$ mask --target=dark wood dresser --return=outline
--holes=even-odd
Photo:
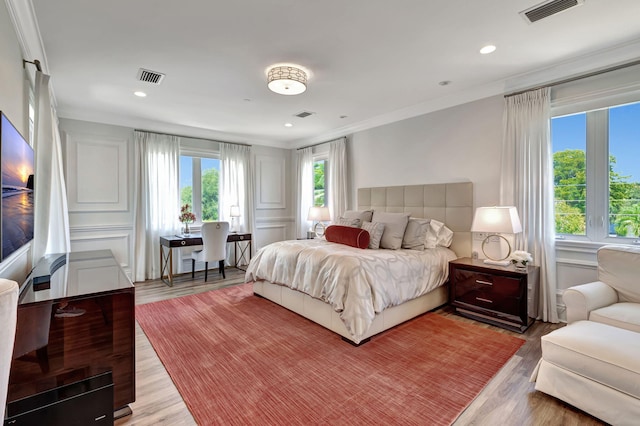
[[[537,295],[539,283],[539,266],[528,266],[526,271],[517,271],[513,265],[503,267],[486,264],[481,260],[466,258],[460,258],[449,263],[450,291],[450,301],[458,313],[465,316],[518,332],[524,332],[534,320],[530,316],[535,316],[537,308]]]
[[[20,406],[24,410],[26,400],[35,395],[46,395],[54,390],[76,383],[89,383],[97,377],[111,374],[113,383],[113,410],[128,409],[127,405],[135,400],[135,311],[134,286],[112,254],[110,250],[102,250],[44,256],[21,287],[18,308],[16,337],[9,382],[7,404],[7,416],[12,415],[12,408]]]

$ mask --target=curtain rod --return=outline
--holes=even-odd
[[[330,141],[321,142],[297,148],[297,150],[300,150],[317,146],[332,142],[336,140],[337,140],[345,138],[345,136],[339,138],[330,140]]]
[[[219,141],[205,138],[188,136],[168,133],[157,132],[148,130],[140,129],[134,129],[134,131],[138,131],[143,132],[156,134],[163,135],[173,136],[181,138],[187,138],[200,140],[212,142],[223,143],[233,144],[235,145],[251,147],[252,145],[249,144],[233,142]]]
[[[23,68],[26,68],[26,63],[34,64],[37,70],[37,71],[42,72],[41,62],[37,59],[33,60],[35,61],[30,61],[23,59]]]
[[[637,65],[640,65],[640,60],[636,60],[630,62],[595,71],[573,77],[568,78],[547,84],[538,86],[524,90],[522,90],[505,95],[504,96],[505,98],[514,96],[522,94],[527,92],[544,88],[548,87],[552,87],[563,84],[583,79],[618,70],[626,68]]]

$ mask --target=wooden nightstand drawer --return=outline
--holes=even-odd
[[[512,266],[501,267],[484,264],[482,261],[465,258],[450,262],[450,302],[460,314],[518,331],[524,331],[532,321],[528,316],[527,304],[530,304],[529,298],[536,295],[537,291],[533,291],[529,287],[537,289],[538,281],[538,267],[531,267],[525,272],[515,271]]]

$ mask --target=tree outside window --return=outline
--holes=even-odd
[[[326,206],[326,192],[327,187],[326,180],[326,170],[327,160],[319,160],[314,162],[314,206]]]
[[[199,222],[216,221],[219,219],[219,177],[220,163],[219,159],[213,158],[189,156],[180,156],[180,195],[181,205],[188,204],[192,205],[194,214]]]

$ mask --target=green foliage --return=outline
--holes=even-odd
[[[636,237],[640,235],[640,204],[636,200],[635,204],[624,206],[621,210],[619,214],[615,216],[615,230],[617,235],[622,236],[627,236]]]
[[[202,179],[202,221],[216,221],[219,217],[219,174],[218,170],[211,168],[203,172]],[[193,188],[189,186],[183,188],[181,191],[181,204],[193,204]]]
[[[585,235],[586,231],[586,226],[584,213],[578,208],[569,206],[565,201],[556,201],[555,208],[555,213],[556,233],[578,235]]]
[[[325,176],[325,161],[318,161],[314,163],[314,206],[325,206],[325,195],[326,191],[325,185],[326,181]]]

